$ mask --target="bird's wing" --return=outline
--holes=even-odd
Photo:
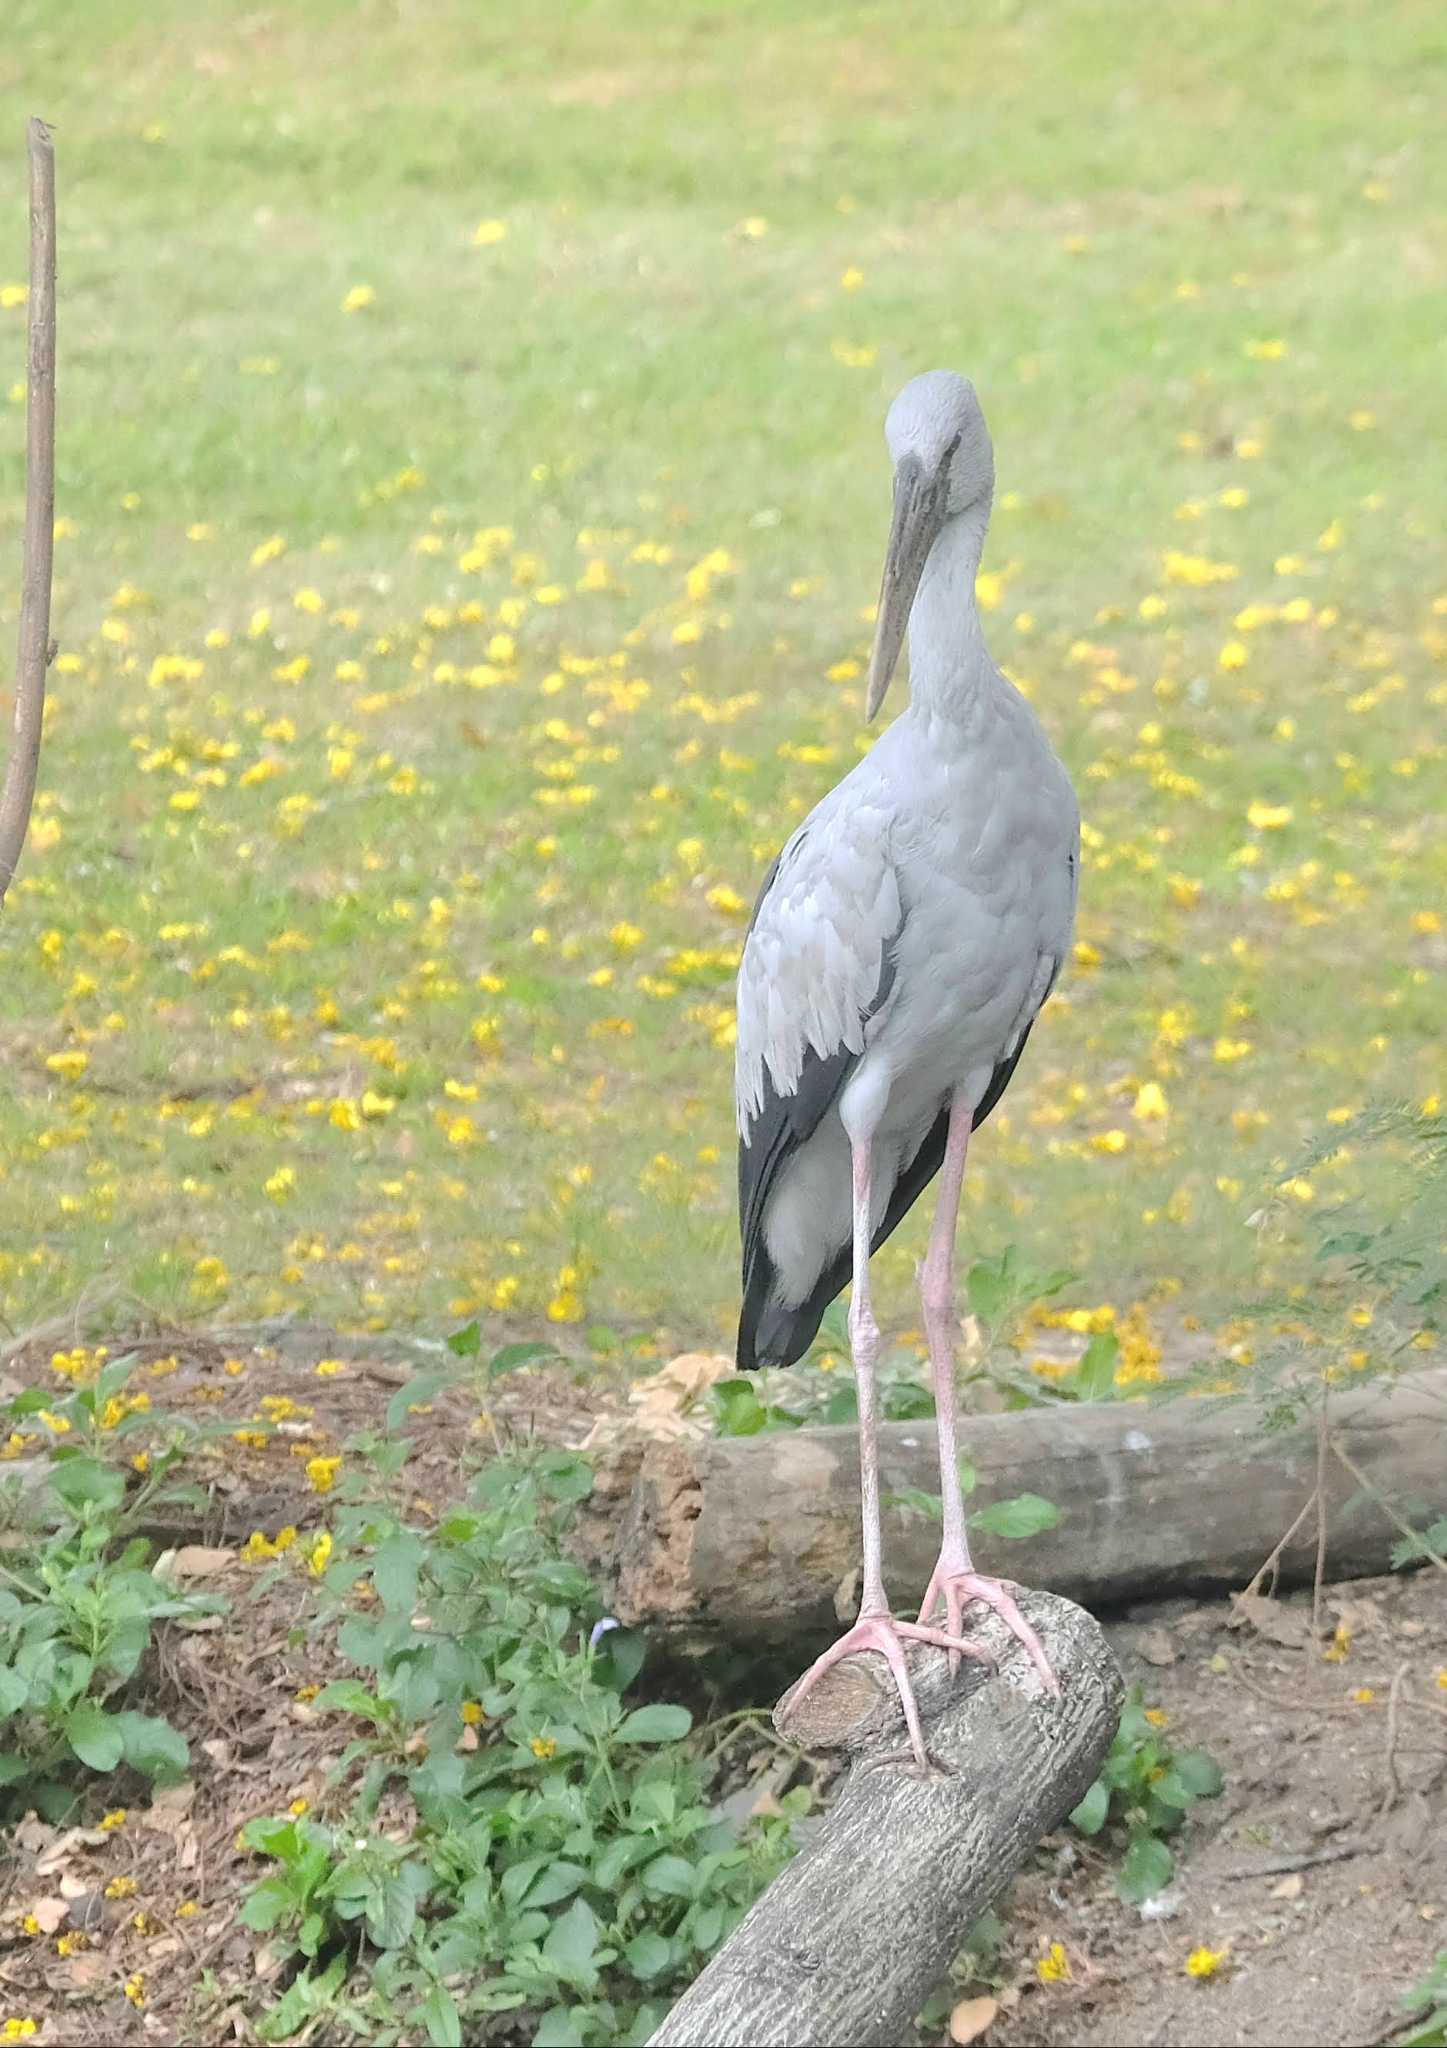
[[[784,850],[765,879],[747,939],[739,973],[736,1095],[740,1132],[739,1201],[746,1325],[752,1328],[772,1287],[772,1264],[762,1239],[768,1200],[787,1161],[809,1140],[839,1095],[866,1045],[869,1029],[888,1004],[896,972],[892,948],[905,918],[890,852],[888,816],[860,805],[845,814],[811,818]]]
[[[758,1124],[769,1102],[792,1101],[811,1130],[836,1094],[849,1065],[864,1051],[866,1027],[887,999],[894,974],[891,947],[904,921],[898,876],[890,854],[890,814],[882,808],[857,801],[816,812],[785,847],[766,878],[753,916],[739,971],[737,1000],[736,1104],[740,1134],[749,1146],[759,1142]],[[827,1091],[812,1114],[809,1107],[823,1087]]]

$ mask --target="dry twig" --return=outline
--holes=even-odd
[[[1382,1511],[1400,1532],[1418,1546],[1422,1556],[1440,1571],[1447,1575],[1447,1561],[1428,1545],[1366,1476],[1339,1443],[1333,1442],[1331,1448],[1337,1458],[1363,1491]]]
[[[1261,1591],[1263,1581],[1269,1572],[1272,1578],[1266,1597],[1273,1596],[1279,1575],[1280,1559],[1318,1501],[1318,1490],[1315,1487],[1286,1532],[1278,1541],[1253,1576],[1242,1597],[1248,1597]]]
[[[26,502],[12,748],[0,796],[0,906],[5,899],[28,829],[37,776],[43,723],[46,671],[53,652],[49,638],[54,526],[55,375],[55,260],[56,226],[54,155],[49,128],[35,117],[28,128],[30,252]]]
[[[1401,1787],[1396,1767],[1396,1758],[1399,1710],[1403,1689],[1410,1667],[1408,1661],[1403,1661],[1395,1671],[1391,1682],[1387,1708],[1384,1765],[1385,1791],[1378,1817],[1385,1818],[1400,1797]]]

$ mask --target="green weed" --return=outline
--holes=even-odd
[[[1116,1888],[1127,1902],[1139,1903],[1163,1890],[1170,1882],[1176,1865],[1166,1838],[1178,1830],[1197,1801],[1218,1796],[1223,1782],[1219,1768],[1203,1750],[1177,1751],[1164,1736],[1164,1717],[1145,1707],[1138,1686],[1128,1693],[1120,1725],[1100,1774],[1069,1818],[1080,1832],[1093,1838],[1112,1826],[1120,1842],[1122,1855]]]

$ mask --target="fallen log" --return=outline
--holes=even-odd
[[[979,1476],[974,1508],[1030,1490],[1058,1504],[1059,1523],[1027,1540],[1008,1542],[981,1534],[974,1545],[978,1564],[1091,1605],[1242,1586],[1297,1519],[1316,1482],[1317,1434],[1310,1420],[1268,1433],[1255,1404],[1207,1396],[1158,1406],[1122,1401],[977,1417],[965,1424],[965,1441]],[[649,1444],[626,1484],[622,1511],[595,1517],[592,1561],[604,1573],[618,1617],[690,1649],[729,1641],[766,1649],[827,1639],[857,1607],[859,1512],[857,1434],[851,1428],[807,1428],[746,1437]],[[1333,1395],[1330,1428],[1366,1485],[1330,1458],[1328,1575],[1345,1579],[1383,1572],[1400,1531],[1374,1495],[1406,1514],[1443,1508],[1447,1371],[1433,1369]],[[938,1493],[934,1428],[926,1421],[884,1425],[880,1434],[887,1587],[904,1612],[926,1584],[938,1546],[938,1523],[888,1503],[904,1487]],[[1309,1580],[1315,1563],[1315,1515],[1308,1516],[1281,1561],[1283,1583]]]
[[[921,1775],[909,1755],[896,1696],[872,1678],[873,1657],[849,1660],[826,1675],[792,1716],[787,1693],[775,1714],[778,1727],[812,1747],[847,1747],[856,1760],[819,1834],[773,1884],[653,2035],[652,2048],[862,2048],[909,2039],[911,2023],[971,1928],[1039,1843],[1079,1801],[1099,1770],[1118,1722],[1123,1683],[1114,1659],[1091,1617],[1057,1596],[1031,1593],[1023,1603],[1062,1683],[1058,1698],[1047,1693],[1025,1654],[993,1613],[980,1624],[979,1637],[999,1661],[999,1670],[967,1665],[953,1681],[942,1653],[917,1651],[910,1660],[936,1774]]]

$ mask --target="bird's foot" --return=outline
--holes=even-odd
[[[1012,1592],[1019,1590],[1010,1583],[976,1573],[966,1564],[957,1564],[942,1553],[936,1564],[919,1612],[919,1623],[928,1623],[939,1602],[944,1601],[946,1630],[955,1641],[951,1648],[951,1670],[958,1670],[958,1647],[965,1609],[977,1599],[998,1614],[1026,1650],[1043,1683],[1052,1694],[1059,1694],[1059,1685],[1039,1637],[1022,1614]]]
[[[866,1651],[884,1657],[898,1694],[904,1714],[914,1760],[927,1773],[933,1769],[925,1744],[904,1645],[908,1642],[921,1642],[950,1651],[953,1668],[957,1668],[961,1654],[994,1664],[989,1652],[959,1635],[926,1625],[923,1613],[919,1622],[900,1621],[886,1611],[860,1615],[855,1624],[815,1661],[790,1690],[786,1708],[791,1713],[826,1672],[845,1658]]]

